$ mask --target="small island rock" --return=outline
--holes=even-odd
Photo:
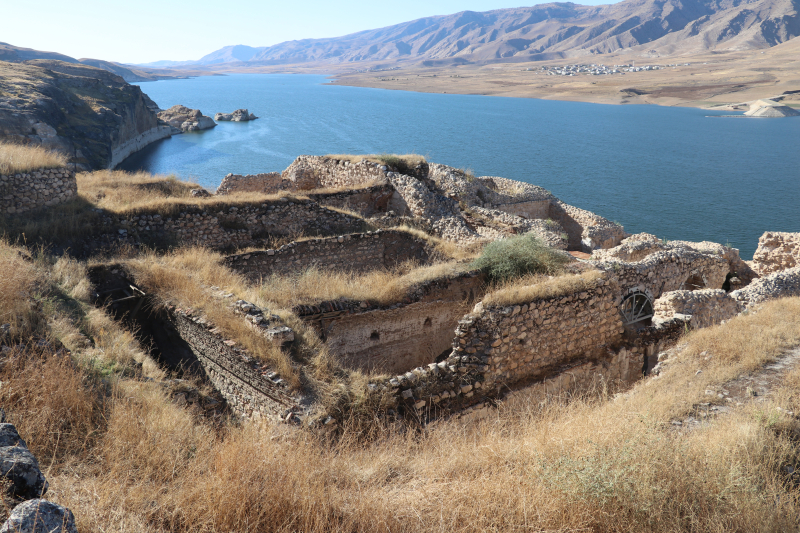
[[[158,113],[158,118],[181,132],[186,132],[203,130],[212,128],[218,125],[210,117],[203,115],[201,111],[180,105],[176,105],[168,109]]]
[[[228,114],[224,113],[216,113],[214,119],[217,121],[233,121],[238,122],[254,120],[260,118],[252,114],[246,109],[237,109],[232,113]]]

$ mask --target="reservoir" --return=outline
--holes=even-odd
[[[163,109],[179,103],[209,115],[245,107],[261,119],[242,123],[222,122],[212,130],[178,135],[154,144],[124,161],[119,168],[169,174],[194,181],[213,191],[227,173],[250,174],[283,170],[300,154],[317,155],[348,153],[419,153],[431,161],[471,170],[476,176],[502,176],[542,186],[564,201],[623,224],[629,233],[648,232],[669,240],[713,241],[739,248],[745,259],[750,259],[763,231],[800,231],[800,118],[737,120],[709,120],[709,110],[639,105],[621,106],[517,98],[419,93],[327,85],[325,76],[289,74],[242,74],[144,83],[139,86]]]

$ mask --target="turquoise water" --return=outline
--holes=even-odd
[[[283,74],[253,74],[142,83],[141,88],[164,109],[178,103],[201,110],[206,116],[246,107],[261,119],[244,123],[221,123],[212,130],[175,136],[152,145],[124,162],[119,168],[178,174],[213,190],[227,173],[246,174],[283,170],[300,154],[416,152],[433,161],[472,170],[476,175],[502,176],[541,185],[566,202],[590,210],[623,224],[630,233],[645,231],[666,239],[709,240],[739,247],[743,257],[750,258],[763,231],[800,231],[800,118],[735,120],[708,119],[709,111],[651,106],[619,106],[513,98],[418,93],[325,85],[324,76]]]

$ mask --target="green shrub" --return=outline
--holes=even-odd
[[[489,243],[484,249],[480,257],[473,261],[471,266],[481,270],[493,281],[505,281],[523,276],[527,274],[545,274],[552,275],[560,272],[569,259],[566,255],[548,246],[532,233],[528,233]]]

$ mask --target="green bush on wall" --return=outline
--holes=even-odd
[[[527,274],[545,274],[552,275],[560,272],[569,259],[565,254],[547,245],[533,233],[528,233],[496,241],[487,245],[480,256],[470,266],[481,270],[493,281],[505,281],[523,276]]]

